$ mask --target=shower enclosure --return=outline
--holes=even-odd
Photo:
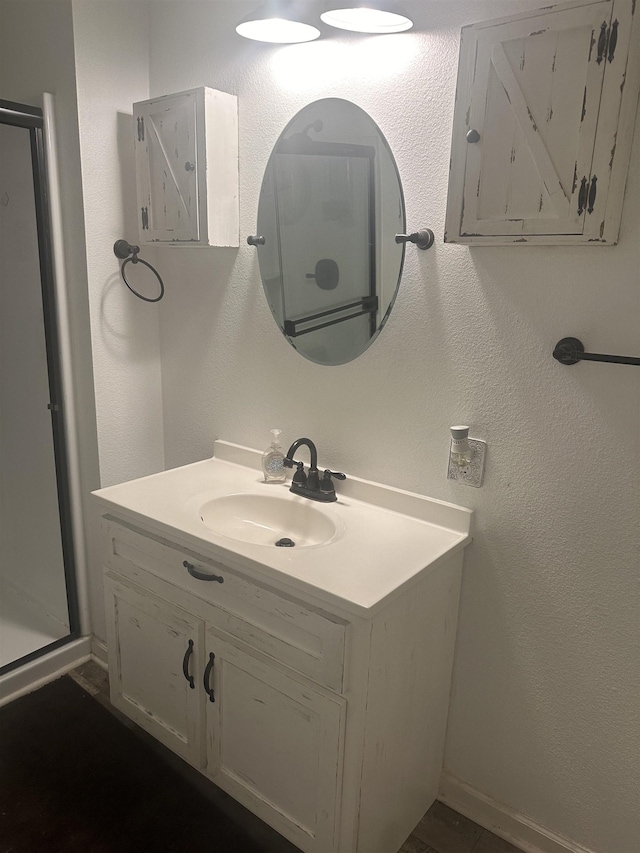
[[[63,413],[63,400],[44,151],[43,118],[40,109],[0,100],[0,676],[15,668],[78,637],[79,627]]]

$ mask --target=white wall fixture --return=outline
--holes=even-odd
[[[459,425],[450,427],[451,437],[451,443],[449,455],[447,478],[477,488],[482,485],[486,452],[486,442],[469,437],[469,427],[465,425]]]
[[[133,104],[139,232],[141,244],[159,244],[239,247],[238,166],[238,117],[236,96],[206,87],[190,90]]]
[[[247,16],[236,26],[236,32],[243,37],[258,41],[277,44],[303,43],[317,39],[320,35],[320,30],[311,24],[304,21],[305,10],[301,2],[287,2],[287,0],[268,0]]]
[[[262,484],[260,452],[218,441],[215,458],[96,492],[103,508],[105,584],[112,703],[306,853],[395,853],[435,798],[440,780],[456,629],[463,549],[469,541],[470,510],[351,477],[339,485],[342,501],[321,505],[289,491],[289,483]],[[303,509],[333,526],[311,542],[288,528]],[[214,510],[241,499],[250,517],[246,525]],[[277,540],[290,533],[296,547],[276,547]],[[285,506],[280,523],[273,520],[273,502]],[[261,537],[267,526],[273,535],[268,541]]]
[[[576,2],[465,27],[462,32],[453,137],[445,241],[481,245],[512,244],[602,244],[617,242],[640,85],[640,30],[634,4],[627,0]]]
[[[361,2],[354,1],[348,5],[340,5],[321,14],[321,20],[332,27],[355,32],[369,34],[388,34],[406,31],[413,27],[413,21],[393,3],[382,0],[368,0]]]

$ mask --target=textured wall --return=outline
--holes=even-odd
[[[119,237],[137,243],[132,102],[148,97],[147,3],[117,2],[96,3],[91,0],[73,0],[73,13],[87,260],[101,481],[102,487],[163,469],[163,440],[157,308],[134,297],[123,284],[112,246]],[[133,269],[129,264],[130,281],[144,291],[150,274],[143,266]],[[145,250],[143,257],[149,261],[153,254]]]
[[[278,333],[262,292],[254,249],[156,251],[168,292],[160,313],[166,463],[171,466],[210,456],[215,437],[262,448],[273,425],[282,428],[284,442],[309,434],[319,445],[322,461],[340,470],[470,506],[477,510],[477,532],[466,558],[446,763],[448,772],[554,831],[601,853],[633,853],[640,835],[637,806],[638,658],[638,543],[640,512],[637,473],[640,372],[630,367],[591,363],[564,368],[550,358],[554,343],[567,334],[579,335],[592,351],[640,354],[640,287],[640,150],[635,144],[619,246],[470,248],[442,244],[459,28],[463,24],[543,5],[532,0],[436,0],[406,3],[418,25],[414,33],[382,39],[340,36],[308,45],[277,48],[241,41],[232,26],[255,2],[189,3],[152,4],[150,94],[159,95],[205,84],[240,95],[241,239],[254,232],[260,183],[269,152],[284,124],[307,102],[330,95],[350,99],[368,111],[387,136],[404,182],[409,228],[433,227],[438,244],[425,254],[409,248],[399,297],[387,327],[363,357],[342,367],[319,367],[300,358]],[[449,424],[461,422],[490,444],[485,484],[478,492],[445,480]]]
[[[84,210],[84,220],[99,459],[101,486],[135,478],[162,469],[164,464],[158,321],[158,307],[138,300],[123,284],[112,246],[117,238],[137,243],[132,103],[148,97],[148,23],[146,2],[72,0]],[[101,559],[95,554],[90,575],[92,626],[98,638],[105,638],[105,624]],[[144,267],[129,268],[131,282],[144,290],[151,275]],[[89,511],[94,530],[91,543],[98,544],[98,510],[91,503]],[[142,256],[153,263],[153,252],[144,251]]]

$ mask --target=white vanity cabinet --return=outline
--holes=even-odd
[[[141,244],[239,247],[238,166],[238,113],[236,96],[206,87],[194,89],[133,104],[139,239]]]
[[[114,705],[306,853],[395,853],[437,795],[443,752],[463,551],[458,550],[369,616],[321,600],[312,593],[255,577],[250,568],[220,560],[205,548],[201,554],[126,517],[103,517],[105,584],[111,700]]]
[[[479,245],[518,244],[604,244],[617,242],[640,86],[640,32],[634,0],[577,0],[467,27],[462,30],[452,143],[445,242]]]
[[[121,524],[105,521],[107,545],[105,582],[111,695],[112,704],[301,848],[322,853],[335,849],[336,820],[338,812],[346,700],[323,686],[327,681],[337,687],[342,683],[345,623],[251,582],[226,567]],[[184,589],[166,581],[165,577],[184,578]]]

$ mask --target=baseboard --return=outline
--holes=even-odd
[[[98,638],[94,635],[91,636],[91,653],[93,660],[103,668],[103,669],[108,670],[108,652],[106,643]]]
[[[8,703],[63,675],[90,658],[91,644],[89,637],[83,637],[68,643],[53,651],[23,665],[16,669],[0,677],[0,706]]]
[[[442,775],[438,799],[455,810],[502,838],[510,842],[527,853],[592,853],[594,852],[575,842],[561,836],[544,827],[525,815],[494,799],[454,776],[445,772]]]

